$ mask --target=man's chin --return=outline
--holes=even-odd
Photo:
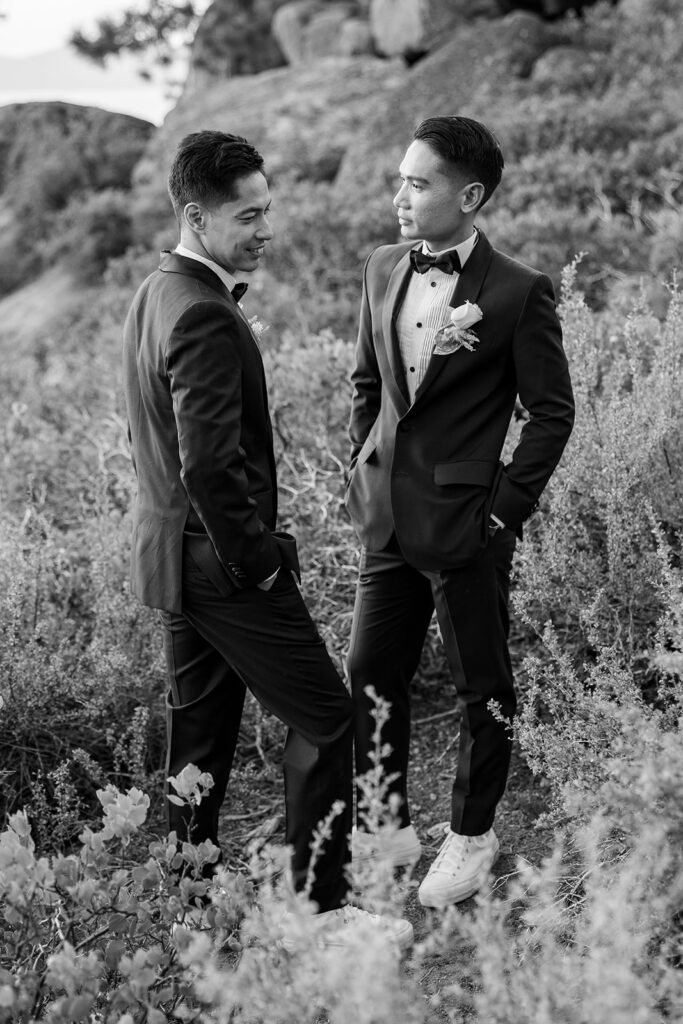
[[[244,273],[250,273],[256,270],[259,267],[263,256],[254,256],[252,257],[246,257],[238,269]]]

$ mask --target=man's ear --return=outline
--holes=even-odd
[[[195,232],[201,234],[205,233],[207,222],[207,217],[206,212],[198,203],[191,202],[186,204],[183,210],[183,219],[189,228]]]
[[[466,186],[461,202],[461,211],[464,213],[471,213],[476,211],[483,201],[485,189],[482,183],[478,182],[472,182]]]

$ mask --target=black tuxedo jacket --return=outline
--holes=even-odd
[[[411,274],[408,254],[414,243],[381,246],[366,261],[353,390],[350,430],[352,454],[347,506],[362,544],[372,551],[383,549],[394,531],[406,559],[417,568],[436,571],[465,565],[487,545],[489,512],[518,533],[535,506],[562,453],[573,426],[573,397],[550,278],[496,251],[482,233],[458,279],[449,305],[456,307],[468,300],[479,305],[484,317],[471,329],[480,339],[473,352],[463,347],[447,356],[432,355],[426,374],[410,406],[396,330],[396,320]],[[500,457],[517,395],[529,415],[509,465],[502,466]]]
[[[158,270],[151,274],[137,292],[124,326],[123,372],[131,448],[138,484],[134,515],[131,563],[132,590],[145,604],[173,612],[181,612],[183,531],[205,536],[220,590],[253,586],[275,572],[282,562],[282,543],[273,535],[277,510],[277,486],[264,369],[258,346],[232,295],[213,271],[199,262],[173,253],[164,253]]]

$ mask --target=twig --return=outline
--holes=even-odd
[[[263,808],[255,811],[242,814],[232,814],[222,815],[222,820],[235,821],[253,818],[264,814],[268,810],[274,806],[274,803],[265,808]]]
[[[415,726],[427,723],[447,717],[456,713],[458,709],[454,708],[447,711],[439,713],[419,719],[415,720],[413,724]]]

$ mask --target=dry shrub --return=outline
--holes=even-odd
[[[561,312],[577,402],[576,426],[565,455],[544,496],[543,514],[530,524],[520,554],[514,595],[516,608],[540,641],[531,646],[526,662],[525,698],[518,726],[519,740],[534,769],[551,781],[557,806],[578,789],[586,800],[585,814],[593,809],[591,798],[604,778],[605,752],[612,749],[623,728],[621,709],[638,713],[646,724],[655,710],[669,703],[669,685],[658,660],[667,648],[679,651],[682,639],[677,617],[681,593],[680,556],[683,521],[683,427],[679,397],[683,383],[683,309],[681,295],[673,288],[666,318],[662,323],[638,296],[627,316],[591,312],[574,288],[574,266],[565,272]]]

